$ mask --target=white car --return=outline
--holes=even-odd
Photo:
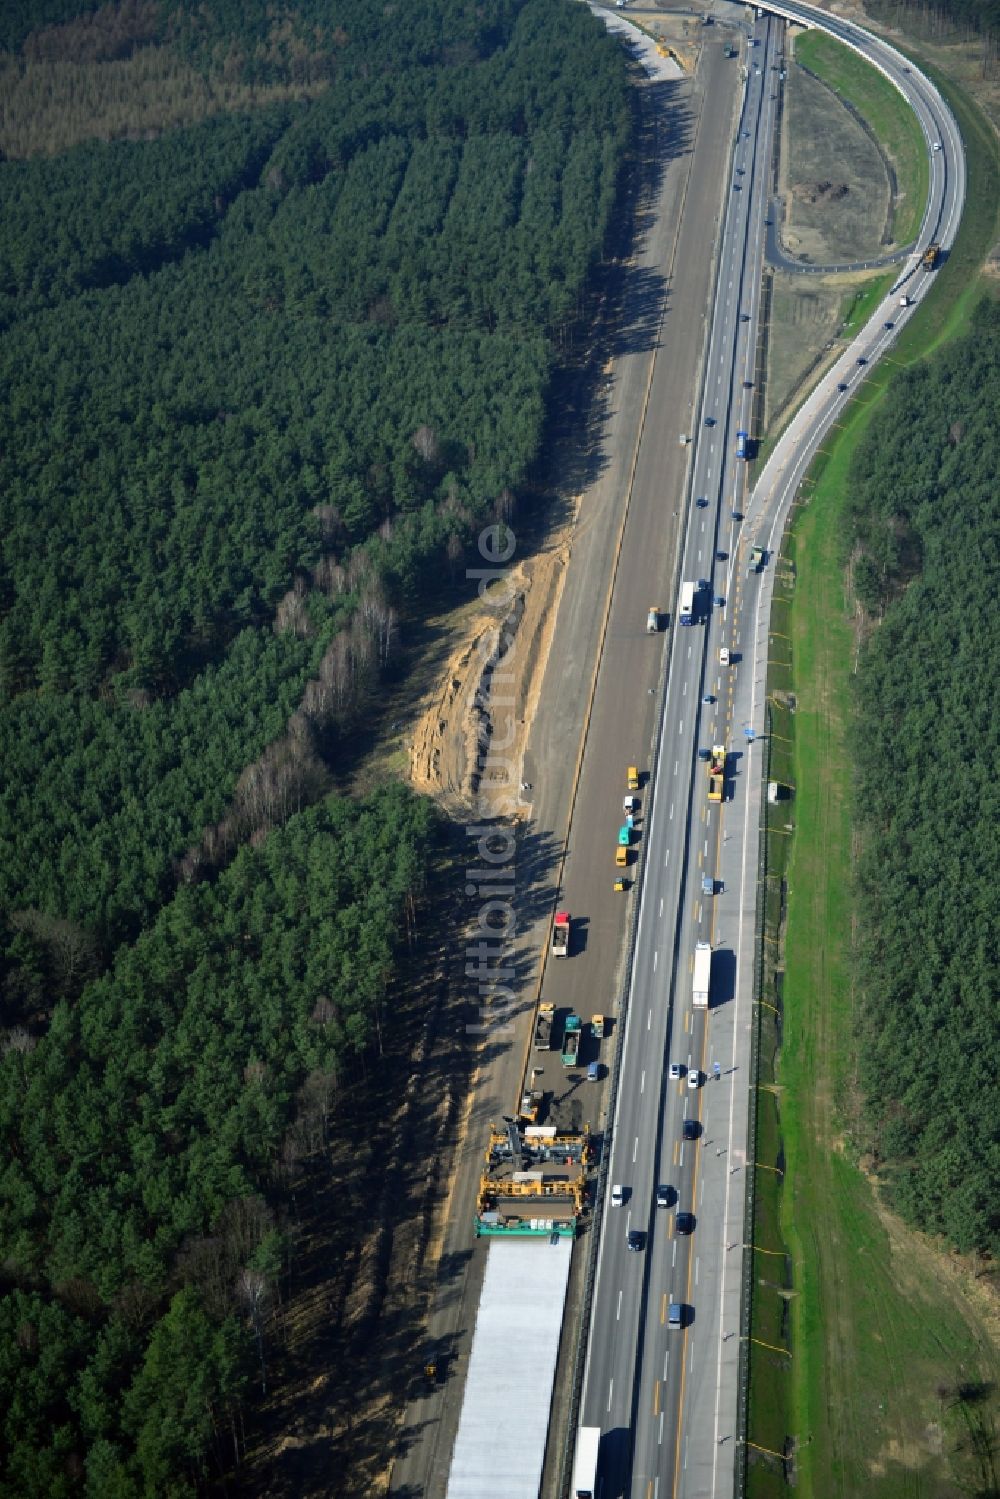
[[[613,1207],[621,1206],[624,1200],[623,1187],[617,1184],[612,1186],[611,1197],[611,1203]]]
[[[687,1076],[687,1084],[689,1089],[697,1089],[700,1084],[700,1072],[696,1069],[689,1069]]]
[[[932,150],[936,152],[941,151],[942,147],[940,142],[934,142],[932,146]]]
[[[672,1062],[669,1066],[669,1079],[675,1081],[681,1080],[684,1075],[685,1070],[683,1064],[676,1062]]]

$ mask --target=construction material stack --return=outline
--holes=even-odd
[[[550,1003],[543,1002],[539,1006],[535,1024],[534,1041],[534,1049],[539,1050],[551,1050],[552,1036],[554,1013],[554,1006]]]

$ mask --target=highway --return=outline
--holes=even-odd
[[[623,1206],[605,1205],[580,1423],[603,1429],[598,1496],[719,1496],[734,1492],[744,1181],[757,860],[762,791],[752,737],[762,731],[772,569],[747,570],[751,544],[776,553],[791,501],[816,450],[860,380],[888,349],[933,282],[934,272],[920,268],[920,252],[933,239],[947,249],[957,231],[966,186],[958,128],[934,89],[898,53],[849,24],[799,5],[770,7],[798,19],[814,18],[870,58],[913,102],[927,139],[931,190],[917,246],[884,304],[794,415],[748,499],[743,499],[746,466],[735,458],[736,431],[750,428],[752,366],[773,131],[780,24],[766,15],[754,24],[744,107],[735,145],[694,457],[682,576],[709,585],[698,592],[708,622],[679,628],[672,609],[669,666],[651,787],[646,789],[641,898],[607,1182],[624,1187]],[[723,742],[729,751],[726,802],[710,811],[698,750]],[[713,992],[709,1013],[691,1008],[691,958],[698,939],[714,945]],[[699,1070],[699,1087],[667,1079],[667,1061]],[[671,1301],[684,1306],[682,1329],[666,1325]],[[677,1212],[694,1214],[693,1233],[677,1235]],[[657,1184],[672,1188],[671,1207],[655,1207]],[[642,1252],[630,1252],[625,1240],[633,1229],[645,1235]],[[697,1121],[698,1139],[682,1139],[683,1120]],[[712,896],[700,893],[704,873],[715,881]],[[733,653],[730,668],[718,664],[723,644]]]
[[[746,86],[733,112],[737,64],[725,59],[720,40],[707,44],[696,79],[657,84],[663,179],[643,209],[639,253],[626,272],[626,317],[600,422],[596,465],[588,475],[550,661],[523,771],[532,791],[531,823],[518,860],[531,920],[521,931],[524,969],[547,934],[547,918],[531,892],[549,888],[556,850],[565,850],[558,903],[575,915],[570,961],[546,964],[542,994],[559,1008],[623,1018],[600,1048],[604,1062],[620,1047],[616,1109],[602,1181],[629,1189],[623,1207],[599,1207],[600,1247],[580,1420],[603,1431],[597,1497],[732,1494],[734,1477],[752,953],[761,790],[756,752],[743,727],[762,728],[772,567],[747,575],[750,544],[777,551],[789,505],[816,449],[872,363],[888,350],[913,309],[898,307],[902,286],[917,306],[934,282],[917,258],[931,238],[948,250],[964,199],[964,162],[956,126],[935,92],[900,55],[837,18],[818,12],[819,23],[868,53],[916,103],[927,136],[932,188],[917,248],[883,307],[795,414],[746,499],[746,465],[735,458],[735,431],[748,427],[761,269],[780,24],[758,19]],[[487,1123],[511,1108],[523,1050],[498,1044],[479,1073],[468,1115],[469,1154],[456,1181],[429,1333],[456,1350],[456,1370],[473,1321],[484,1250],[467,1248],[479,1153]],[[443,1495],[458,1401],[414,1400],[393,1478],[393,1493]],[[635,890],[615,896],[613,851],[629,763],[652,772],[642,791]],[[697,749],[718,741],[729,750],[727,801],[709,811]],[[691,956],[697,939],[715,947],[712,1008],[691,1010]],[[708,622],[680,628],[674,599],[677,577],[709,582],[700,599]],[[556,1062],[539,1081],[596,1122],[584,1076],[563,1076]],[[699,1088],[665,1080],[668,1060],[699,1068]],[[662,608],[669,628],[656,638],[645,634],[646,610],[654,603]],[[622,949],[637,898],[641,900],[630,974]],[[685,1305],[685,1326],[672,1332],[664,1321],[671,1296]],[[677,1209],[695,1214],[694,1233],[676,1236]],[[658,1182],[678,1193],[667,1209],[653,1206]],[[680,1139],[685,1116],[702,1126],[696,1142]],[[647,1235],[641,1253],[625,1248],[630,1228]],[[739,659],[727,670],[717,660],[723,642]],[[770,6],[805,20],[808,6]],[[715,877],[712,896],[700,894],[705,872]]]
[[[716,1492],[720,1462],[731,1482],[732,1448],[716,1440],[720,1358],[737,1359],[737,1340],[722,1341],[724,1308],[738,1330],[739,1256],[727,1265],[723,1225],[734,1212],[741,1223],[743,1184],[732,1181],[745,1113],[745,1072],[736,1071],[735,1032],[723,1051],[723,976],[717,962],[712,1030],[706,1014],[690,1005],[694,941],[713,939],[714,913],[731,897],[701,894],[701,876],[719,873],[722,816],[707,803],[707,775],[696,751],[731,740],[726,670],[717,663],[740,528],[730,502],[745,465],[735,458],[736,431],[749,429],[765,210],[776,113],[773,66],[783,28],[765,18],[754,27],[743,106],[731,143],[726,212],[718,261],[717,288],[696,428],[682,576],[697,585],[698,622],[688,628],[674,623],[659,750],[651,784],[656,803],[643,852],[644,881],[609,1177],[629,1193],[623,1208],[607,1207],[592,1320],[582,1423],[603,1427],[601,1495],[685,1493],[688,1474],[698,1474],[697,1492]],[[644,1253],[630,1252],[625,1239],[632,1228],[646,1235]],[[666,1325],[671,1301],[684,1307],[681,1331]],[[694,1214],[694,1233],[677,1234],[677,1213]],[[656,1186],[670,1187],[670,1207],[656,1208]],[[666,1061],[682,1063],[682,1080],[667,1081]],[[682,1139],[683,1120],[697,1121],[699,1139]],[[702,1085],[688,1087],[688,1069],[697,1070]],[[686,1399],[694,1413],[687,1423],[679,1419]],[[716,1142],[725,1123],[726,1151]]]

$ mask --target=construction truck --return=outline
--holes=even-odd
[[[594,1037],[599,1040],[603,1038],[604,1034],[604,1017],[600,1014],[596,1014],[592,1016],[591,1024]]]
[[[629,766],[627,769],[627,789],[631,792],[639,790],[639,774],[637,766]]]
[[[572,1013],[566,1017],[564,1025],[561,1058],[562,1063],[566,1068],[577,1064],[582,1032],[581,1021],[578,1015]]]
[[[564,911],[555,913],[553,925],[551,951],[553,957],[567,957],[569,952],[571,919],[570,913]]]
[[[698,942],[695,947],[692,998],[694,1008],[708,1008],[709,999],[712,949],[708,942]]]
[[[551,1050],[554,1013],[554,1007],[552,1003],[543,1002],[539,1007],[535,1024],[534,1039],[534,1048],[538,1050]]]
[[[615,865],[619,868],[624,868],[628,867],[629,859],[629,850],[624,846],[619,843],[616,848],[615,859]]]
[[[924,252],[921,261],[921,265],[926,269],[933,269],[937,267],[941,252],[940,245],[935,242],[929,245]]]
[[[626,848],[630,847],[631,839],[631,828],[628,821],[620,827],[618,837],[618,844]]]
[[[708,800],[712,802],[721,802],[723,797],[726,757],[725,746],[713,746],[708,773]]]
[[[596,1491],[597,1468],[601,1435],[601,1427],[581,1427],[578,1432],[571,1489],[572,1499],[595,1499]]]

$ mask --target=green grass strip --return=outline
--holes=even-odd
[[[979,1420],[984,1441],[998,1418],[995,1393],[978,1407],[958,1406],[951,1394],[962,1381],[1000,1387],[1000,1356],[957,1286],[940,1276],[939,1263],[913,1234],[894,1242],[892,1221],[880,1217],[868,1182],[844,1145],[844,1120],[851,1116],[855,1038],[850,966],[852,835],[847,735],[855,641],[844,576],[844,510],[852,454],[897,369],[923,359],[966,328],[987,285],[979,272],[999,230],[1000,170],[996,140],[979,111],[953,83],[935,77],[964,131],[970,194],[958,240],[928,296],[886,360],[872,371],[810,471],[777,565],[768,682],[772,716],[771,776],[794,787],[794,800],[768,808],[768,877],[765,948],[774,959],[783,879],[788,881],[780,1037],[773,1011],[762,1008],[757,1159],[784,1162],[785,1175],[757,1172],[750,1404],[748,1493],[755,1499],[787,1498],[790,1480],[801,1499],[886,1499],[984,1491],[976,1452],[985,1449],[967,1423]]]

